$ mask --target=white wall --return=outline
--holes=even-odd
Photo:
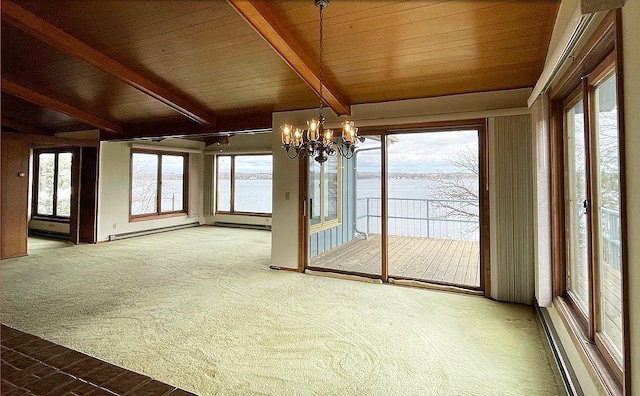
[[[245,133],[229,137],[228,144],[219,144],[215,143],[206,147],[205,149],[205,153],[210,154],[225,154],[267,152],[271,152],[272,148],[271,133]]]
[[[552,298],[551,243],[550,235],[551,225],[550,198],[549,127],[549,102],[548,97],[545,93],[537,99],[532,107],[532,159],[534,198],[534,245],[535,297],[539,306],[548,307],[552,305]]]
[[[473,119],[524,114],[530,114],[526,102],[531,90],[527,89],[468,94],[431,98],[358,105],[352,106],[352,119],[360,129],[367,126],[384,125],[393,125],[442,121]],[[281,145],[280,134],[280,125],[287,123],[301,126],[311,117],[317,118],[317,109],[274,113],[273,121],[274,183],[272,233],[272,261],[274,265],[290,268],[297,268],[298,254],[298,221],[299,161],[288,159]],[[339,122],[348,117],[337,117],[330,111],[325,111],[326,126],[330,128],[339,127]],[[286,200],[287,193],[290,199]]]
[[[640,1],[634,0],[628,0],[622,10],[623,36],[623,46],[625,118],[626,184],[627,211],[626,215],[628,242],[628,274],[630,325],[631,353],[631,368],[632,394],[640,394],[640,225],[640,178],[638,174],[640,170],[640,46],[637,41],[640,36]]]
[[[132,232],[204,221],[202,210],[203,158],[203,153],[190,153],[189,168],[189,190],[188,215],[134,222],[129,222],[130,178],[130,144],[126,142],[102,142],[100,146],[100,157],[98,195],[98,241],[108,240],[109,235]],[[205,143],[185,140],[168,139],[158,143],[147,143],[159,147],[172,147],[202,150]]]

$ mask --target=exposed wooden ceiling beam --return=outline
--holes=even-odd
[[[128,125],[124,126],[122,134],[101,133],[101,140],[125,140],[142,139],[165,138],[178,138],[224,136],[246,133],[266,132],[271,131],[272,125],[272,117],[271,113],[258,114],[226,117],[219,118],[215,127],[201,125],[190,122],[169,123],[161,124]]]
[[[318,67],[309,55],[303,49],[296,39],[279,21],[270,10],[270,5],[265,0],[227,0],[230,5],[246,20],[309,86],[319,96],[320,79]],[[338,88],[324,78],[323,85],[323,97],[328,105],[338,115],[350,115],[350,103]]]
[[[58,100],[34,91],[6,79],[2,78],[2,91],[9,94],[40,106],[54,110],[67,115],[77,120],[104,130],[116,133],[121,133],[123,128],[109,121],[88,113]]]
[[[1,125],[6,127],[11,128],[17,131],[29,134],[38,135],[52,135],[52,133],[46,131],[6,117],[2,116],[1,119]]]
[[[134,87],[169,106],[181,114],[199,123],[207,125],[215,125],[215,117],[206,109],[181,96],[162,85],[155,82],[145,77],[76,38],[10,1],[2,1],[2,20],[18,28],[52,46],[74,57],[84,61]]]
[[[99,140],[93,140],[83,139],[63,138],[54,136],[36,135],[25,134],[9,132],[2,132],[2,137],[3,139],[7,138],[27,141],[33,144],[44,145],[59,147],[99,147]]]

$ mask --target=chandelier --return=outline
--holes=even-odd
[[[322,163],[337,153],[348,159],[352,158],[358,138],[357,133],[358,129],[351,120],[342,122],[342,128],[341,141],[334,140],[333,130],[324,128],[325,118],[323,114],[324,103],[323,94],[323,70],[322,66],[323,56],[323,9],[328,6],[329,0],[315,0],[315,4],[319,9],[320,18],[319,63],[319,94],[320,102],[318,119],[308,120],[306,129],[302,129],[289,124],[281,125],[282,137],[282,145],[290,159],[302,158],[306,155],[313,157],[317,162]]]

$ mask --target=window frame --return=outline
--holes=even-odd
[[[71,215],[67,216],[61,216],[57,215],[57,198],[58,170],[59,154],[63,153],[67,153],[71,154],[72,158],[70,179],[71,181],[71,193],[73,194],[73,165],[75,158],[74,151],[69,148],[39,148],[33,150],[33,170],[31,219],[63,223],[70,223]],[[40,179],[39,181],[40,158],[40,154],[54,154],[54,164],[53,193],[52,210],[53,214],[42,214],[38,212],[39,187]]]
[[[179,152],[158,150],[131,148],[130,153],[129,180],[129,218],[130,222],[142,221],[161,218],[181,216],[188,214],[189,170],[189,154],[185,152]],[[156,175],[156,213],[133,214],[133,160],[134,154],[149,154],[158,156]],[[182,199],[183,205],[182,209],[174,211],[162,211],[162,156],[179,156],[183,157],[183,186]]]
[[[592,297],[592,293],[589,291],[588,302],[588,311],[584,312],[577,302],[569,292],[571,255],[570,244],[570,235],[567,231],[564,238],[566,246],[564,254],[564,260],[565,264],[563,269],[564,283],[563,297],[567,299],[567,303],[570,305],[575,317],[575,320],[586,335],[589,331],[589,318],[591,315]],[[590,111],[584,107],[585,101],[583,89],[583,85],[579,85],[562,103],[562,128],[563,132],[562,147],[564,169],[568,174],[569,168],[568,141],[569,141],[566,116],[567,110],[575,105],[579,102],[583,102],[584,118],[585,120]],[[569,228],[570,222],[569,186],[567,174],[565,175],[564,182],[564,214],[564,222]],[[586,200],[591,203],[589,183],[590,177],[590,168],[585,166]],[[590,150],[589,145],[587,140],[585,140],[585,162],[589,163]],[[591,252],[591,238],[587,238],[588,244],[586,251]],[[587,218],[587,233],[591,235],[591,225]],[[587,134],[589,126],[585,121],[583,134]],[[591,261],[591,257],[589,254],[586,258],[588,265]],[[589,278],[588,282],[590,283],[591,275],[590,271],[588,271]]]
[[[608,13],[584,47],[574,58],[572,64],[550,91],[551,127],[550,152],[551,172],[551,202],[552,278],[553,302],[565,326],[587,365],[594,380],[600,383],[609,395],[630,394],[630,353],[628,301],[627,252],[626,214],[624,135],[624,114],[622,61],[620,49],[620,10],[615,10]],[[597,84],[607,78],[612,72],[616,74],[616,95],[618,115],[618,156],[619,160],[618,179],[620,191],[621,276],[622,332],[623,361],[618,363],[601,339],[598,329],[600,320],[598,299],[600,291],[598,268],[600,263],[596,251],[599,226],[593,199],[597,183],[597,167],[599,155],[594,148],[595,131],[593,127],[595,106],[593,98]],[[587,256],[589,293],[588,312],[586,318],[568,292],[569,252],[569,216],[567,131],[566,126],[566,110],[578,101],[582,100],[584,109],[586,184],[586,198],[588,202],[587,230],[588,236]]]
[[[341,155],[336,154],[337,180],[337,189],[336,193],[337,197],[337,216],[335,219],[325,220],[325,214],[326,202],[324,202],[325,176],[325,169],[326,161],[321,163],[320,172],[320,195],[321,199],[320,210],[320,220],[318,223],[309,225],[309,235],[342,225],[342,189],[343,159]],[[309,216],[309,224],[311,221],[311,210],[312,206],[311,199],[311,192],[309,188],[308,198]],[[315,160],[310,157],[308,170]]]
[[[237,215],[268,218],[272,217],[273,209],[273,199],[272,204],[271,212],[261,212],[239,211],[235,210],[235,194],[236,186],[235,169],[236,157],[263,156],[271,156],[272,160],[272,186],[271,191],[273,194],[273,152],[263,152],[239,153],[223,153],[215,155],[215,214],[228,215]],[[219,210],[220,205],[219,172],[220,170],[219,161],[221,157],[230,157],[230,173],[229,210]]]

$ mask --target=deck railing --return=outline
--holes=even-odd
[[[614,269],[619,270],[621,261],[620,224],[619,212],[611,209],[601,208],[601,229],[603,240],[602,253],[602,260],[609,264]]]
[[[479,240],[478,202],[469,200],[413,199],[405,198],[390,198],[388,207],[389,231],[390,235],[467,240]],[[614,269],[620,269],[620,225],[619,212],[609,209],[601,208],[603,245],[602,250],[602,259]],[[382,213],[381,198],[357,198],[356,213],[356,230],[368,234],[380,234]]]
[[[388,203],[388,226],[390,235],[435,238],[442,238],[462,240],[479,240],[478,202],[471,200],[412,199],[408,198],[389,198]],[[380,198],[369,198],[358,198],[356,208],[356,229],[366,234],[381,234],[382,207]]]

